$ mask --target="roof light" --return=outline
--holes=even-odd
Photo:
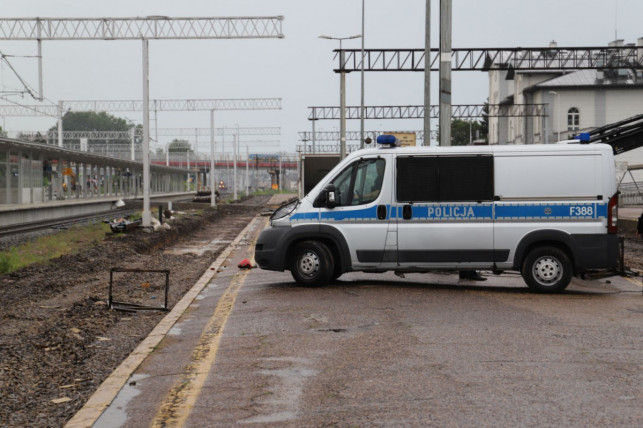
[[[386,134],[382,135],[379,135],[376,140],[378,144],[383,145],[393,146],[397,146],[398,140],[394,135]]]
[[[579,135],[579,139],[581,143],[589,143],[590,141],[590,133],[584,132],[586,133],[580,133]]]

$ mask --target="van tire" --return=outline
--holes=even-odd
[[[333,258],[327,246],[321,242],[315,241],[304,241],[297,244],[293,250],[290,262],[290,270],[293,277],[298,284],[309,286],[318,286],[323,285],[329,282],[334,272],[334,265]]]
[[[540,292],[549,293],[555,293],[560,292],[566,288],[569,284],[573,275],[573,268],[572,263],[567,253],[558,247],[550,246],[541,246],[533,249],[528,253],[523,262],[521,272],[524,280],[530,289]]]

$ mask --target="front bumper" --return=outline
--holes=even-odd
[[[289,227],[274,227],[270,226],[261,232],[255,246],[255,260],[259,267],[264,270],[281,271],[285,271],[285,264],[287,247],[285,244],[285,238],[292,229]]]

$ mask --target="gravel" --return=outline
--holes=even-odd
[[[207,205],[175,206],[187,213],[171,223],[172,229],[150,234],[138,230],[126,235],[110,235],[98,246],[78,254],[61,257],[46,265],[31,266],[0,278],[0,427],[62,427],[82,406],[105,378],[114,370],[166,314],[162,310],[132,312],[107,309],[110,269],[114,267],[142,269],[170,269],[169,309],[178,302],[216,258],[223,246],[215,247],[201,255],[188,253],[168,254],[173,246],[184,246],[192,240],[232,240],[265,205],[268,197],[258,197],[245,204],[220,205],[216,210],[203,210]],[[120,287],[116,298],[160,306],[162,295],[156,280],[138,278],[133,274],[125,274],[123,283],[132,282],[136,287]],[[4,242],[11,245],[33,237],[13,237]],[[200,214],[193,208],[200,208]]]

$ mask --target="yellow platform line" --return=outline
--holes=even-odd
[[[628,281],[638,286],[639,287],[643,288],[643,283],[632,278],[625,276],[624,278]]]
[[[195,284],[151,332],[99,387],[84,405],[65,426],[65,428],[84,428],[91,427],[115,398],[134,372],[149,354],[153,352],[169,331],[188,308],[192,302],[210,281],[229,256],[260,218],[257,216],[243,229],[235,239],[219,256],[210,266]]]
[[[175,383],[166,396],[153,420],[151,427],[157,428],[178,427],[184,426],[194,407],[213,366],[217,355],[223,331],[231,313],[238,294],[250,271],[245,269],[234,275],[230,284],[221,297],[198,342],[194,349],[184,373]],[[252,258],[254,252],[254,245],[249,245],[246,258]]]

